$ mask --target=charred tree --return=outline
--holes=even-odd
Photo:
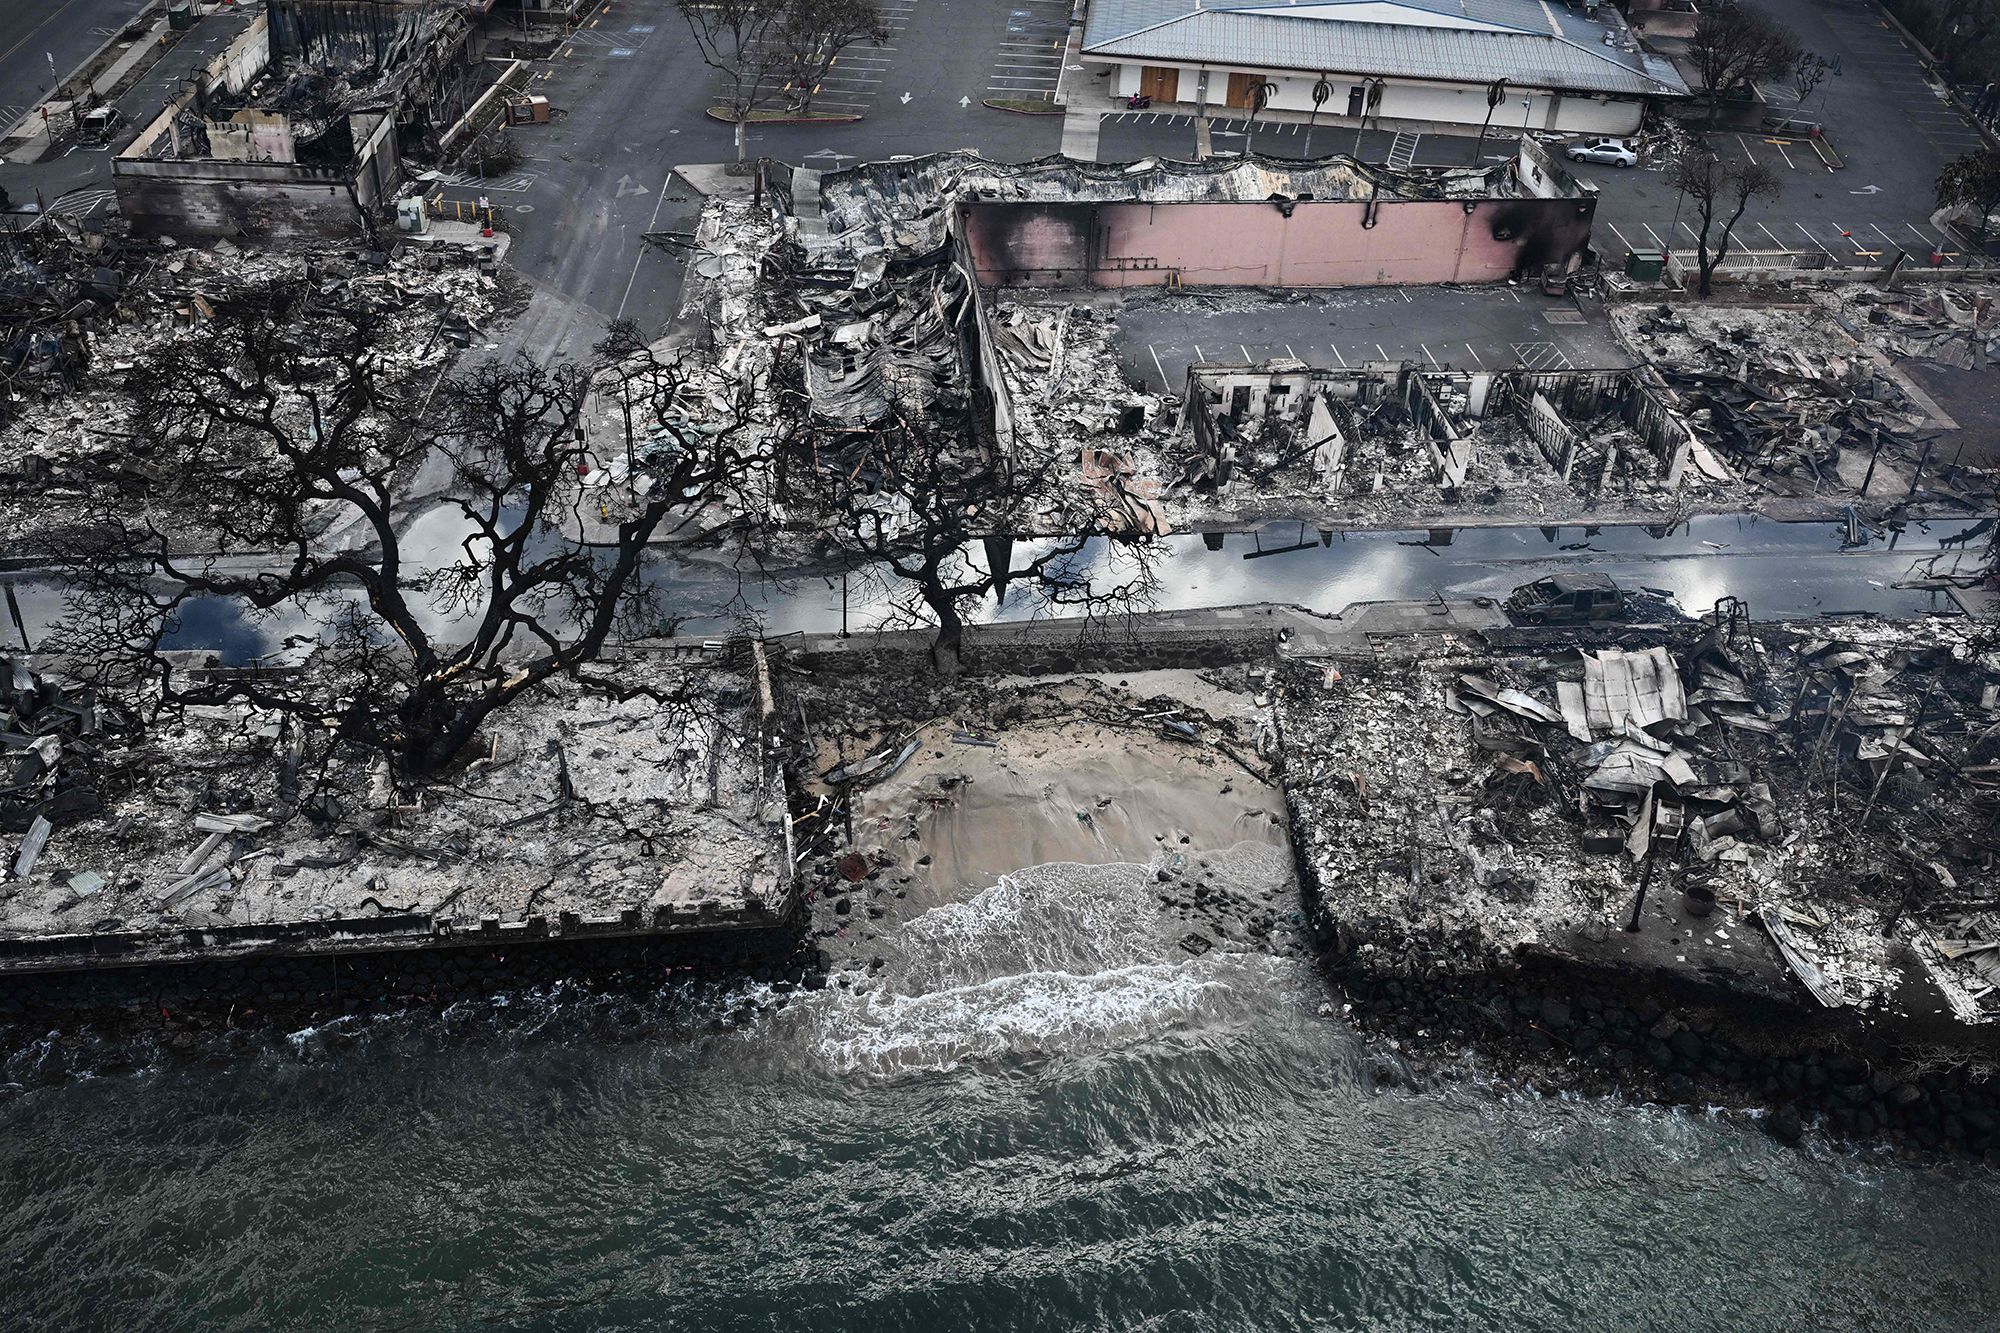
[[[152,477],[148,493],[135,496],[109,480],[90,495],[90,533],[59,552],[71,571],[70,615],[50,645],[105,683],[147,682],[160,708],[242,703],[277,715],[310,737],[386,757],[397,779],[417,783],[445,771],[493,714],[541,682],[594,661],[617,631],[660,623],[642,569],[649,544],[697,521],[744,473],[749,400],[694,383],[675,361],[648,354],[603,367],[490,360],[450,376],[400,368],[375,311],[353,300],[323,300],[310,284],[289,284],[217,312],[211,324],[147,357],[127,379],[135,441]],[[275,670],[182,672],[170,648],[190,612],[219,610],[286,639]],[[606,385],[635,379],[638,411],[625,414],[627,439],[590,439],[585,418]],[[582,498],[617,452],[646,480],[614,518]]]
[[[1687,56],[1701,78],[1711,123],[1722,101],[1758,82],[1771,80],[1795,71],[1803,49],[1788,29],[1756,10],[1730,0],[1720,0],[1717,4],[1704,5],[1689,41]]]
[[[1771,169],[1749,161],[1725,161],[1703,150],[1692,150],[1676,160],[1668,181],[1695,206],[1699,296],[1710,296],[1714,273],[1730,252],[1736,227],[1752,200],[1775,200],[1782,193],[1782,183]]]
[[[2000,153],[1988,146],[1961,155],[1946,164],[1937,177],[1934,188],[1936,201],[1939,207],[1969,206],[1978,213],[1978,223],[1973,243],[1975,247],[1983,247],[1991,213],[2000,206]]]
[[[1158,539],[1138,528],[1057,455],[1034,461],[1003,461],[949,424],[900,416],[875,431],[855,434],[821,451],[804,473],[827,540],[843,566],[881,596],[890,609],[881,629],[935,625],[931,662],[940,673],[953,674],[959,668],[966,623],[977,604],[1020,588],[1040,613],[1078,616],[1088,623],[1145,607],[1157,588]]]
[[[820,85],[842,53],[851,46],[863,41],[879,46],[887,44],[890,34],[877,0],[789,0],[776,34],[787,59],[790,99],[797,110],[808,111]]]
[[[723,108],[734,123],[735,160],[739,166],[746,161],[746,126],[756,112],[782,96],[782,87],[790,57],[781,36],[791,8],[787,0],[676,0],[677,9],[687,24],[705,63],[722,74],[728,83]]]

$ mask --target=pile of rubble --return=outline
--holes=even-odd
[[[394,926],[420,938],[440,930],[559,934],[563,918],[638,928],[781,918],[791,894],[784,783],[771,752],[773,713],[752,675],[701,658],[699,644],[630,649],[574,679],[554,680],[492,717],[468,760],[442,781],[408,791],[391,782],[383,765],[352,754],[301,770],[301,735],[278,716],[246,705],[189,709],[183,719],[162,718],[118,753],[118,782],[99,792],[66,766],[52,780],[33,776],[93,739],[89,699],[36,681],[32,691],[0,690],[12,710],[33,699],[37,710],[0,732],[0,757],[30,788],[0,794],[0,829],[15,832],[0,874],[0,942],[111,934],[174,946],[181,933],[325,924],[356,931]]]
[[[1164,534],[1174,528],[1163,508],[1161,440],[1175,429],[1178,399],[1148,393],[1130,385],[1120,364],[1115,296],[1083,299],[1074,294],[1044,298],[1026,294],[999,302],[994,309],[991,337],[1014,409],[1010,414],[1008,443],[1014,456],[1039,460],[1056,457],[1079,464],[1081,482],[1093,489],[1107,512],[1120,514],[1133,530]]]
[[[1994,313],[1996,290],[1984,284],[1910,286],[1893,292],[1861,287],[1842,293],[1834,316],[1848,335],[1890,354],[1964,370],[1986,370],[2000,353],[2000,320]]]
[[[0,349],[0,428],[46,401],[73,392],[89,361],[89,331],[116,317],[121,294],[135,275],[145,275],[159,258],[157,250],[129,245],[101,230],[89,230],[77,219],[43,215],[29,229],[12,231],[0,265],[0,323],[6,330]]]
[[[1964,513],[1993,507],[1996,474],[1954,448],[1947,454],[1933,448],[1951,424],[1893,362],[1890,355],[1914,355],[1969,366],[1985,357],[1976,331],[1984,298],[1938,287],[1918,294],[1869,292],[1809,293],[1809,301],[1788,307],[1614,306],[1613,319],[1625,344],[1652,363],[1705,443],[1757,492],[1780,499],[1917,503]],[[1956,347],[1963,355],[1930,353]]]
[[[20,835],[19,841],[0,868],[18,879],[32,873],[55,828],[92,817],[102,809],[99,766],[103,738],[95,691],[34,672],[26,660],[0,658],[0,832]],[[85,871],[67,881],[70,891],[83,895],[103,886],[102,877]]]
[[[361,302],[379,313],[386,323],[379,352],[400,373],[440,372],[458,351],[486,338],[488,328],[515,300],[511,286],[482,247],[408,247],[389,252],[247,251],[222,240],[203,250],[165,243],[116,249],[122,268],[106,270],[85,293],[87,308],[68,321],[66,351],[31,387],[16,380],[16,394],[34,393],[0,429],[0,550],[61,524],[82,493],[82,478],[121,472],[130,453],[131,407],[122,378],[150,352],[177,339],[198,338],[221,304],[248,299],[278,283],[303,282],[317,299]]]
[[[1740,604],[1728,603],[1693,625],[1624,631],[1611,640],[1539,631],[1510,632],[1519,649],[1483,656],[1449,645],[1403,663],[1308,665],[1295,669],[1286,706],[1294,802],[1329,913],[1358,933],[1424,937],[1489,961],[1529,942],[1563,953],[1635,960],[1747,985],[1798,984],[1825,1006],[1931,1006],[1969,1023],[2000,1017],[2000,922],[1990,890],[2000,858],[2000,643],[1954,621],[1900,626],[1753,626]],[[1464,718],[1463,727],[1424,725],[1441,711]]]

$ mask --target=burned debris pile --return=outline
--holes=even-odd
[[[434,945],[481,932],[498,940],[777,923],[792,904],[783,777],[775,760],[779,718],[750,670],[706,659],[692,646],[633,647],[571,680],[555,680],[513,705],[470,759],[438,783],[404,789],[364,752],[342,750],[250,705],[191,707],[121,739],[117,783],[97,791],[68,758],[100,743],[89,698],[34,678],[26,694],[0,674],[0,696],[19,719],[0,733],[11,791],[0,793],[0,827],[10,835],[0,878],[0,965],[95,953],[140,961],[229,951],[285,939]]]
[[[1734,479],[1663,399],[1632,372],[1422,371],[1408,364],[1339,371],[1318,370],[1289,358],[1248,366],[1192,366],[1180,441],[1167,449],[1175,467],[1169,494],[1219,515],[1276,502],[1366,522],[1435,515],[1440,505],[1547,518],[1622,510],[1643,514],[1732,493]]]
[[[396,117],[404,145],[415,150],[435,149],[437,134],[465,111],[467,89],[483,74],[474,53],[475,36],[465,14],[450,6],[426,4],[353,4],[335,0],[276,0],[263,23],[246,33],[245,50],[222,77],[191,81],[193,96],[177,101],[168,133],[153,139],[149,156],[157,158],[242,160],[340,168],[351,164],[378,115]]]
[[[1898,292],[1858,291],[1849,294],[1834,316],[1849,336],[1898,357],[1964,370],[1987,370],[2000,355],[2000,318],[1995,317],[1996,290],[1984,285],[1967,284],[1912,287]]]
[[[43,337],[57,340],[54,365],[24,367],[16,373],[16,395],[38,398],[0,427],[0,551],[20,549],[77,521],[88,491],[113,483],[138,501],[146,495],[152,464],[137,447],[131,384],[134,371],[176,344],[186,346],[209,337],[218,314],[265,310],[310,364],[310,349],[333,308],[365,313],[381,334],[375,343],[383,372],[405,378],[436,375],[515,300],[510,282],[478,247],[400,247],[393,251],[245,251],[224,240],[205,248],[113,241],[98,253],[110,263],[90,264],[88,282]],[[84,260],[71,259],[62,282],[77,283]],[[60,295],[60,281],[32,300],[49,305]]]
[[[1992,896],[2000,846],[2000,642],[1952,621],[1900,626],[1753,625],[1742,605],[1727,601],[1696,623],[1618,631],[1495,631],[1492,653],[1451,645],[1398,660],[1305,662],[1291,668],[1284,711],[1294,815],[1328,916],[1351,949],[1410,947],[1475,971],[1526,947],[1779,997],[1809,995],[1821,1005],[1981,1024],[2000,1015],[2000,936],[1993,935]],[[1445,713],[1458,724],[1425,725]]]
[[[45,215],[28,228],[13,231],[0,264],[0,323],[6,330],[0,349],[0,430],[21,415],[74,391],[89,362],[90,333],[116,317],[122,293],[133,272],[144,272],[158,252],[128,245],[100,229],[88,229],[77,220]]]
[[[55,829],[96,815],[102,809],[107,736],[95,691],[35,672],[26,660],[0,658],[0,832],[21,836],[0,862],[0,870],[18,878],[31,874]],[[101,878],[84,871],[68,881],[72,891],[85,892],[101,886]]]
[[[1888,358],[1954,342],[1968,331],[1925,324],[1906,310],[1931,303],[1946,311],[1961,309],[1962,298],[1947,288],[1891,303],[1852,294],[1825,307],[1811,303],[1799,308],[1623,307],[1613,314],[1628,345],[1648,357],[1695,431],[1744,479],[1750,501],[1864,503],[1883,508],[1912,504],[1944,512],[1984,512],[1995,504],[1995,470],[1963,458],[1961,445],[1939,446],[1949,426]]]

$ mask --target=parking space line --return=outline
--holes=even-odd
[[[1754,156],[1751,152],[1747,140],[1740,134],[1735,136],[1745,156],[1753,165],[1757,164]]]
[[[1642,224],[1646,232],[1652,237],[1655,248],[1663,250],[1671,248],[1648,224]]]
[[[1480,358],[1475,348],[1469,342],[1465,344],[1468,350],[1476,364],[1483,368],[1484,364],[1482,358]]]
[[[1332,350],[1337,360],[1340,361],[1342,368],[1347,368],[1348,364],[1336,345],[1330,345],[1330,350]]]
[[[1928,247],[1936,249],[1939,238],[1927,235],[1913,224],[1903,224],[1916,235],[1920,241]]]
[[[1794,223],[1800,231],[1819,248],[1831,258],[1836,257],[1832,251],[1822,243],[1801,223]]]
[[[1175,391],[1165,372],[1156,348],[1149,342],[1148,350],[1154,361],[1156,369],[1162,382],[1164,391],[1170,394]]]

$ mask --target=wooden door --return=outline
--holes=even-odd
[[[1266,80],[1261,74],[1232,72],[1229,76],[1227,88],[1226,105],[1233,108],[1254,109],[1256,92]]]
[[[1156,103],[1177,102],[1178,78],[1179,70],[1175,68],[1146,66],[1141,69],[1140,93]]]

